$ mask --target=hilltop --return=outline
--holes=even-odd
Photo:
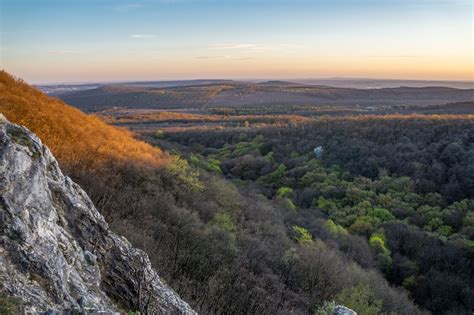
[[[37,134],[59,160],[62,164],[73,167],[74,165],[81,164],[81,168],[90,167],[92,168],[109,159],[120,161],[130,159],[139,162],[161,165],[167,162],[168,156],[158,148],[149,145],[134,139],[133,134],[123,129],[119,129],[108,125],[93,115],[88,115],[58,99],[50,97],[20,80],[15,78],[4,71],[0,71],[0,111],[11,121],[17,124],[25,126]]]

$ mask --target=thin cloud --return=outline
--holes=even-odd
[[[211,49],[246,49],[258,47],[254,44],[242,43],[221,43],[219,44],[214,44],[208,47]]]
[[[132,38],[153,38],[157,36],[154,34],[133,34],[129,36]]]
[[[262,52],[275,51],[300,49],[304,47],[304,45],[287,44],[273,45],[264,45],[248,43],[216,43],[218,44],[213,44],[208,47],[208,49],[215,50],[244,50],[250,52]]]
[[[280,47],[284,48],[297,49],[301,48],[305,48],[305,45],[295,44],[281,44]]]
[[[119,5],[114,8],[116,11],[123,12],[127,12],[138,9],[143,7],[143,5],[139,4],[126,4],[122,5]]]
[[[221,56],[197,56],[196,59],[217,59],[221,58]]]
[[[418,58],[421,56],[411,55],[369,55],[367,56],[363,56],[361,57],[368,58]]]
[[[237,60],[242,60],[240,61],[249,60],[253,60],[257,58],[251,57],[242,57],[240,58],[234,58]]]
[[[250,57],[234,57],[230,55],[225,55],[223,56],[198,56],[194,58],[199,59],[205,59],[203,60],[210,59],[224,59],[241,60],[251,60],[256,58]]]
[[[255,52],[264,52],[273,51],[282,50],[279,48],[272,47],[266,46],[254,46],[256,47],[252,47],[248,49]]]
[[[49,54],[58,55],[62,55],[71,54],[75,52],[71,50],[70,50],[52,50],[48,51]]]

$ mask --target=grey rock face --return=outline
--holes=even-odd
[[[25,128],[9,123],[0,113],[0,290],[20,300],[25,313],[44,313],[48,311],[52,314],[69,312],[73,310],[111,314],[128,311],[137,311],[150,314],[195,314],[188,304],[163,282],[151,266],[148,256],[142,251],[132,247],[127,240],[109,231],[108,226],[83,190],[69,178],[63,175],[54,157],[35,135]]]
[[[323,151],[324,151],[322,146],[317,146],[313,151],[317,158],[320,159],[322,157],[323,153]]]
[[[338,305],[335,307],[334,314],[335,315],[357,315],[357,313],[351,309],[350,309],[344,306]]]

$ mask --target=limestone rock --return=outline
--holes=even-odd
[[[164,283],[152,268],[148,256],[142,251],[135,248],[125,239],[110,231],[107,224],[84,191],[68,177],[63,175],[54,157],[35,135],[25,128],[9,123],[1,114],[0,119],[0,291],[12,298],[19,300],[24,313],[64,313],[75,311],[114,314],[118,312],[135,311],[151,314],[173,313],[192,314],[196,313],[175,292]]]
[[[358,314],[354,311],[353,310],[341,305],[336,305],[335,309],[333,314],[336,315],[356,315]]]
[[[318,146],[316,147],[315,147],[313,151],[317,158],[320,159],[322,157],[323,153],[324,150],[322,146]]]

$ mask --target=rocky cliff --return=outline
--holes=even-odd
[[[4,301],[11,298],[23,313],[82,311],[90,312],[103,311],[107,313],[137,311],[150,314],[175,313],[192,314],[196,313],[177,294],[164,283],[152,268],[147,255],[142,251],[132,247],[126,239],[113,233],[83,190],[69,178],[63,175],[54,157],[35,135],[25,128],[9,123],[0,113],[0,294]]]

